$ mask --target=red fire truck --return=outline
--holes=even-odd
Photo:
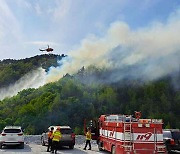
[[[97,120],[93,120],[91,121],[91,125],[92,139],[97,140],[99,150],[105,150],[110,152],[114,154],[150,154],[167,153],[163,141],[163,137],[162,126],[163,124],[162,119],[140,119],[141,114],[140,112],[136,112],[134,117],[131,115],[101,115],[97,122]],[[86,127],[86,122],[85,124],[85,129]]]

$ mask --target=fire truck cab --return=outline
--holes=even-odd
[[[151,154],[166,153],[166,149],[163,142],[163,137],[162,126],[163,124],[162,119],[140,119],[140,115],[141,114],[137,113],[134,118],[132,115],[101,115],[98,121],[98,126],[95,127],[99,129],[99,133],[94,133],[92,132],[92,138],[97,139],[98,146],[99,150],[105,150],[110,152],[114,154]]]

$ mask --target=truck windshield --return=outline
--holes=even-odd
[[[172,132],[172,135],[173,139],[178,140],[180,140],[180,131],[178,132]]]
[[[166,138],[172,138],[172,136],[170,131],[163,131],[163,137]]]

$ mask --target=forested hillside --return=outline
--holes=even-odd
[[[112,84],[108,83],[105,84],[102,82],[90,80],[89,76],[98,76],[98,78],[102,77],[103,70],[93,67],[85,68],[83,67],[78,73],[72,76],[68,74],[56,82],[48,84],[37,89],[27,89],[20,92],[14,97],[0,101],[0,125],[1,129],[7,125],[22,125],[25,129],[26,133],[33,134],[39,134],[49,126],[52,125],[69,125],[73,127],[76,133],[82,132],[83,122],[84,119],[98,118],[101,114],[113,113],[126,114],[132,114],[136,111],[142,111],[142,118],[162,118],[164,121],[164,128],[180,128],[180,92],[172,86],[171,80],[167,77],[157,81],[145,83],[141,82],[141,84],[138,80],[130,81],[120,81]]]
[[[39,67],[45,68],[47,72],[49,68],[49,67],[53,66],[55,67],[59,65],[57,62],[57,60],[61,60],[64,56],[64,55],[59,56],[61,55],[47,54],[42,54],[44,55],[39,55],[29,58],[19,60],[7,59],[0,61],[0,88],[2,88],[14,83],[22,77],[29,72],[38,68]]]

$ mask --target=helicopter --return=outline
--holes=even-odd
[[[48,48],[46,49],[38,49],[43,52],[44,51],[48,52],[52,52],[54,49],[53,48],[49,48],[49,44],[48,46],[47,44]]]

